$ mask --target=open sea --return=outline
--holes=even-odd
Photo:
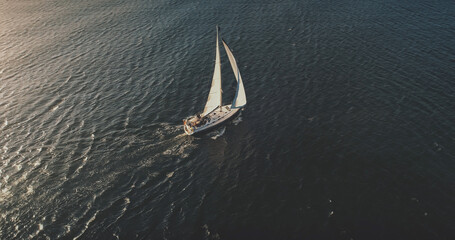
[[[231,1],[149,0],[0,0],[0,239],[355,239],[455,239],[455,4],[453,0],[235,0]],[[220,34],[232,48],[243,77],[248,103],[240,115],[219,129],[198,137],[184,135],[181,120],[204,109],[214,67],[216,24],[221,28]],[[230,104],[237,86],[225,52],[221,49],[224,104]]]

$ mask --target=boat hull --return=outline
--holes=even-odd
[[[207,115],[208,119],[209,119],[207,123],[201,126],[196,127],[192,127],[188,124],[184,124],[184,130],[187,135],[197,135],[214,129],[220,126],[227,121],[235,116],[240,112],[240,108],[231,109],[230,106],[232,105],[226,105],[216,109],[215,110]]]

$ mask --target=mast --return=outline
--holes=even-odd
[[[217,53],[218,59],[220,70],[220,78],[219,83],[220,87],[219,102],[219,109],[221,113],[222,109],[222,107],[221,109],[222,103],[222,85],[221,72],[221,68],[219,48],[219,42],[218,38],[220,27],[217,25],[216,24],[217,34],[216,44],[217,46]]]
[[[211,112],[217,108],[222,105],[222,91],[221,86],[222,88],[221,79],[221,66],[220,59],[219,42],[218,31],[219,29],[217,25],[216,44],[216,55],[214,71],[212,79],[211,87],[205,107],[202,116],[204,116]]]

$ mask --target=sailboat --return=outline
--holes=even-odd
[[[222,42],[237,82],[237,86],[234,98],[232,104],[222,105],[222,95],[221,72],[220,52],[219,43],[219,29],[217,26],[216,37],[216,49],[215,66],[210,89],[206,104],[202,113],[190,117],[183,120],[184,130],[187,135],[192,135],[198,133],[207,131],[216,127],[236,115],[247,103],[245,91],[242,78],[237,64],[232,52],[224,40],[222,38]]]

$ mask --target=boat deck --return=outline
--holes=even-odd
[[[187,124],[184,125],[184,129],[187,134],[190,135],[211,129],[217,126],[230,118],[236,113],[237,113],[239,109],[238,108],[234,109],[229,108],[232,105],[226,105],[216,109],[204,117],[207,118],[207,122],[202,125],[198,126],[190,126]]]

